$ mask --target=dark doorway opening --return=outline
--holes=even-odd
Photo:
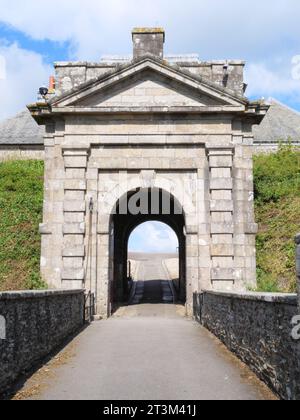
[[[110,258],[111,264],[110,299],[113,311],[123,305],[142,303],[173,303],[175,298],[176,302],[185,303],[186,299],[186,260],[185,221],[182,207],[174,197],[162,190],[154,189],[138,189],[125,194],[117,203],[111,218],[111,254]],[[142,275],[143,279],[134,278],[133,271],[135,269],[132,257],[128,251],[129,238],[136,228],[147,222],[158,222],[169,226],[174,232],[178,240],[178,249],[173,251],[178,252],[179,267],[177,279],[166,279],[161,270],[168,269],[163,266],[161,257],[155,255],[148,261],[141,261],[146,272]],[[137,200],[138,206],[133,211],[130,207],[131,199],[138,195],[144,201],[143,205]],[[155,202],[153,197],[159,197],[159,205]],[[172,294],[168,293],[167,288],[171,288]],[[155,282],[160,282],[159,288]],[[135,257],[143,260],[142,256]],[[147,283],[142,280],[146,279]]]

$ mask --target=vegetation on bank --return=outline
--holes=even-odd
[[[44,164],[40,161],[9,161],[0,164],[0,290],[40,289],[46,287],[40,277],[40,236],[38,232],[38,226],[42,219],[43,189],[43,178]]]
[[[276,154],[268,155],[259,155],[254,158],[255,200],[256,219],[259,224],[259,233],[257,237],[258,291],[275,291],[292,292],[296,291],[295,251],[294,236],[300,229],[300,152],[289,146],[283,146]],[[38,232],[38,226],[42,219],[43,189],[43,180],[44,164],[40,161],[9,161],[0,164],[0,290],[40,289],[46,287],[40,277],[40,236]]]
[[[282,146],[277,153],[269,155],[259,155],[254,157],[255,202],[256,220],[259,224],[259,233],[257,237],[257,260],[258,290],[273,292],[296,292],[295,251],[294,237],[300,230],[300,151],[290,146]]]

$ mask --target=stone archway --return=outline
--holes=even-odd
[[[177,294],[181,302],[185,303],[186,299],[186,248],[185,225],[185,215],[182,207],[175,197],[162,189],[154,188],[138,188],[129,192],[119,199],[116,204],[110,222],[110,272],[109,297],[112,308],[119,304],[126,303],[128,300],[127,263],[128,259],[128,241],[131,234],[137,226],[148,221],[158,221],[164,223],[174,230],[178,238],[179,246],[179,278]],[[133,200],[139,202],[132,213],[132,208],[129,208]]]
[[[123,194],[136,188],[155,187],[172,193],[180,202],[185,211],[186,291],[186,307],[188,316],[193,314],[193,294],[204,290],[241,291],[256,285],[255,235],[258,229],[254,219],[253,188],[253,141],[252,126],[261,122],[268,109],[266,104],[249,101],[245,96],[243,77],[244,62],[230,61],[223,63],[179,63],[175,66],[163,54],[164,31],[154,31],[158,41],[153,44],[153,31],[143,30],[133,34],[134,46],[134,61],[110,63],[61,63],[56,65],[56,91],[41,101],[29,106],[30,112],[38,124],[46,126],[45,141],[45,189],[43,222],[40,229],[42,236],[41,274],[51,288],[76,289],[84,287],[95,295],[97,316],[104,319],[111,314],[110,287],[114,277],[114,225],[111,221],[112,208]],[[227,73],[224,87],[224,68]],[[138,42],[142,38],[151,42]]]

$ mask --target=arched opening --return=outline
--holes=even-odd
[[[160,189],[152,188],[144,188],[131,191],[123,196],[116,204],[111,217],[110,271],[110,295],[109,299],[113,310],[121,305],[128,304],[132,294],[132,278],[130,278],[129,266],[130,258],[128,247],[132,242],[130,242],[131,235],[137,228],[145,223],[150,222],[160,223],[168,226],[174,233],[178,242],[178,249],[174,250],[174,253],[178,252],[179,265],[178,276],[172,283],[172,287],[174,287],[174,299],[179,302],[185,303],[186,297],[186,274],[185,218],[182,207],[174,196]]]
[[[177,299],[176,287],[179,281],[179,240],[174,230],[168,225],[164,223],[155,221],[148,221],[135,228],[130,235],[128,242],[128,271],[129,287],[131,294],[129,304],[149,303],[153,304],[158,303],[174,303]]]

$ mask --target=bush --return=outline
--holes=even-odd
[[[255,195],[257,204],[260,205],[272,202],[274,203],[290,195],[300,195],[300,151],[290,146],[280,146],[279,151],[276,153],[268,155],[259,155],[254,158],[254,160]]]
[[[42,219],[43,195],[43,178],[44,164],[40,161],[9,161],[0,163],[0,290],[40,289],[47,287],[40,277],[40,236],[38,230],[38,226]]]
[[[289,145],[280,147],[277,153],[269,155],[259,155],[254,157],[255,203],[256,219],[259,224],[259,233],[257,237],[257,259],[258,291],[264,291],[275,292],[279,291],[286,292],[296,292],[295,251],[294,237],[300,229],[300,151]]]

